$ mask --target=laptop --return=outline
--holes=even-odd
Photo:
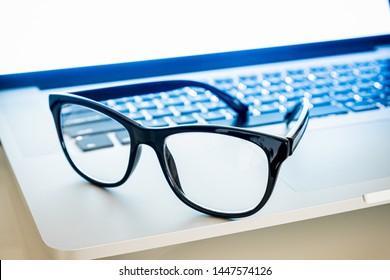
[[[4,1],[0,2],[0,29],[2,41],[0,50],[0,139],[24,201],[32,216],[48,254],[51,258],[85,259],[106,257],[246,231],[390,203],[390,150],[388,144],[390,137],[390,23],[389,2],[385,0],[356,1],[350,0],[309,1],[305,0],[283,1],[140,1],[133,5],[124,1],[65,1],[61,3],[46,1]],[[294,154],[283,163],[274,191],[266,205],[254,215],[237,219],[222,219],[200,213],[188,207],[174,195],[164,177],[156,155],[150,147],[145,146],[136,170],[124,184],[114,190],[94,187],[73,170],[62,151],[48,103],[50,93],[80,92],[146,82],[167,80],[192,80],[210,84],[243,100],[247,97],[244,91],[254,85],[257,92],[249,91],[256,97],[251,99],[251,111],[260,122],[244,129],[281,135],[285,132],[285,125],[272,117],[284,110],[288,102],[307,97],[312,105],[308,127]],[[222,107],[201,111],[222,120],[228,119],[229,108]],[[179,125],[171,122],[173,116],[163,116],[168,125]],[[216,119],[204,117],[203,124],[212,123]],[[287,94],[299,93],[295,96],[280,94],[281,86]],[[145,98],[132,96],[139,103]],[[274,87],[280,91],[273,96]]]

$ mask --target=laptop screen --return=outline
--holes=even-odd
[[[320,1],[302,0],[286,1],[280,0],[212,0],[177,1],[171,0],[157,1],[97,0],[83,1],[73,0],[61,1],[39,0],[0,0],[0,7],[0,62],[0,75],[47,70],[109,64],[216,53],[327,41],[390,34],[390,18],[388,0],[369,0],[365,1],[347,0],[324,0]]]

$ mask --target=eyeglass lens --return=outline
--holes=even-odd
[[[245,212],[251,210],[258,205],[265,193],[268,180],[268,160],[264,151],[258,146],[248,141],[229,136],[211,133],[191,133],[173,134],[166,139],[166,158],[167,164],[170,168],[171,175],[175,180],[177,185],[188,199],[204,208],[219,212]],[[172,157],[175,164],[170,164]]]
[[[128,167],[130,152],[131,139],[128,132],[120,123],[105,115],[86,107],[77,105],[66,104],[62,107],[60,115],[61,125],[61,129],[64,141],[69,157],[78,169],[87,176],[99,182],[110,184],[119,182],[124,176]]]

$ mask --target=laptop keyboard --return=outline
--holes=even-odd
[[[378,110],[390,106],[390,59],[370,61],[296,69],[287,69],[275,72],[255,73],[243,76],[228,77],[214,80],[208,83],[236,97],[249,106],[249,116],[247,126],[251,127],[279,123],[284,121],[285,112],[304,97],[308,98],[313,106],[310,114],[310,118],[324,117],[332,115],[355,113],[370,110]],[[101,102],[148,127],[163,127],[187,124],[208,124],[233,125],[236,113],[215,96],[206,91],[197,91],[193,89],[188,88],[181,90],[136,96]],[[129,144],[128,134],[121,131],[122,127],[104,116],[84,112],[81,110],[75,114],[74,110],[71,117],[66,119],[64,125],[66,134],[76,139],[76,143],[82,151],[87,151],[114,146],[107,133],[113,132],[120,144]]]

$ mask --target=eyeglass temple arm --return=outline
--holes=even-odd
[[[297,122],[295,124],[286,136],[290,143],[290,156],[292,154],[299,143],[305,131],[308,124],[309,118],[310,104],[307,98],[304,98],[302,103],[298,103],[291,111],[287,113],[285,117],[287,126],[293,121],[298,112],[300,112]]]
[[[96,89],[79,92],[74,92],[74,94],[92,99],[98,101],[102,101],[108,99],[113,99],[131,96],[132,95],[138,95],[168,91],[190,86],[203,88],[210,91],[225,102],[238,114],[240,119],[246,119],[248,110],[247,106],[234,97],[208,84],[200,82],[188,80],[170,80],[164,81],[152,82],[128,85],[113,87],[108,89],[106,88]]]

